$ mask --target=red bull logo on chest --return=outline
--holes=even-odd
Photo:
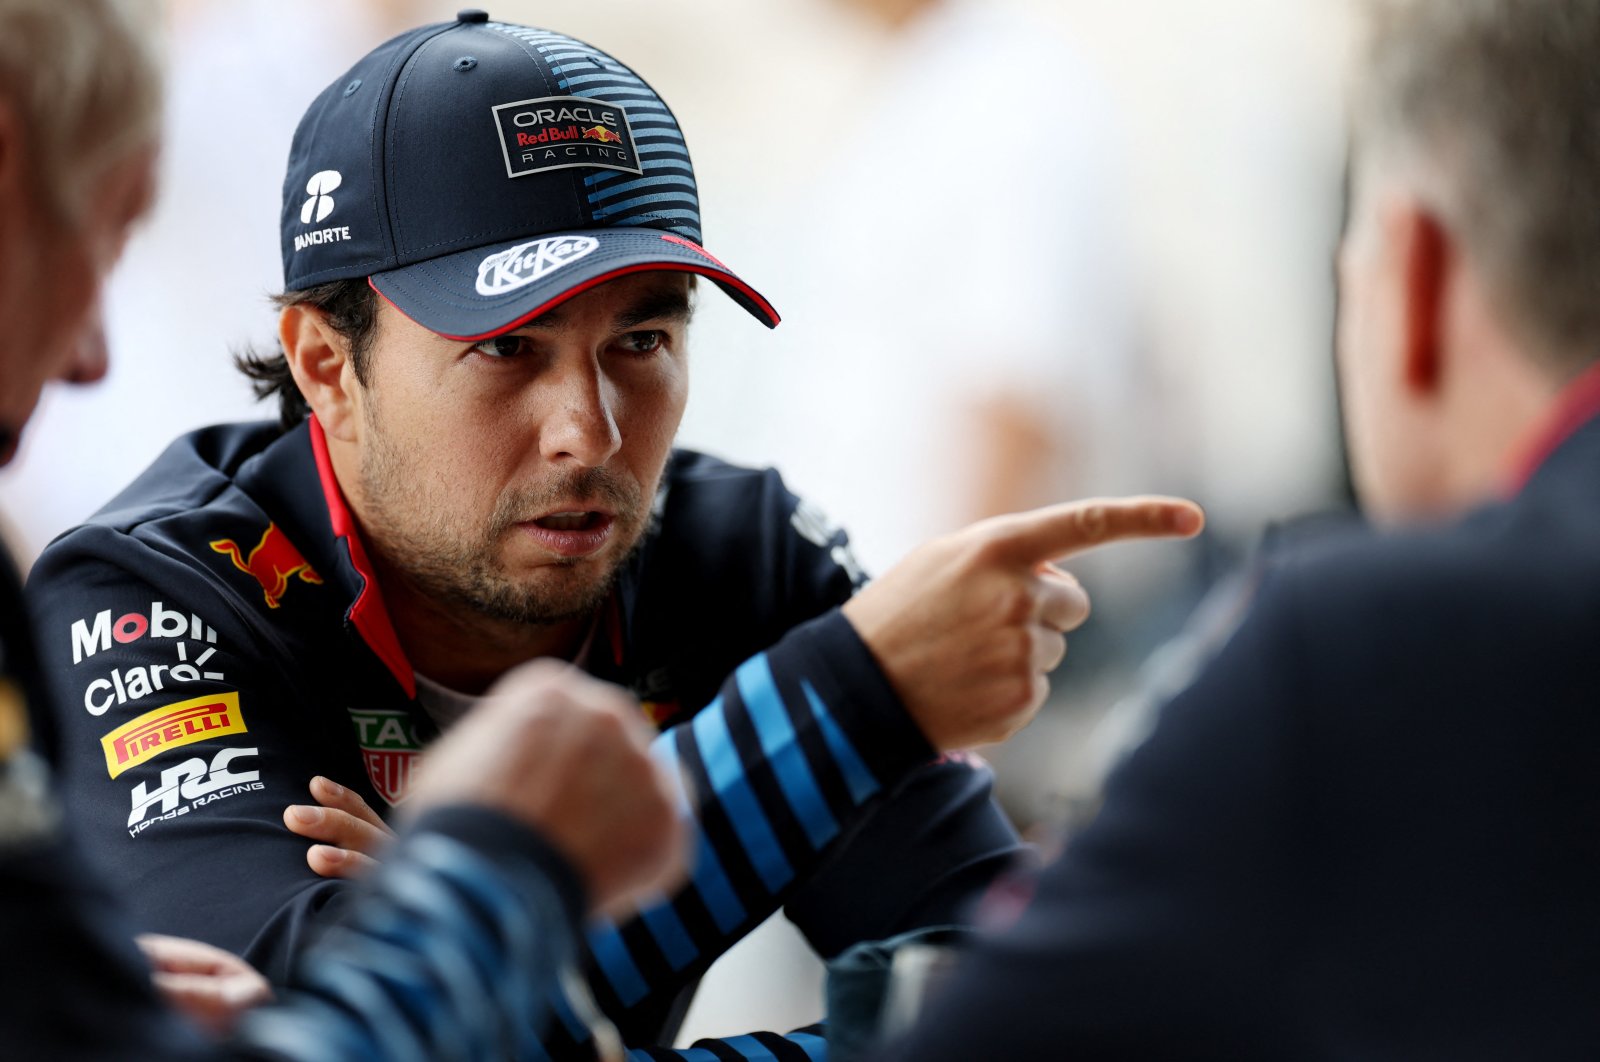
[[[308,584],[321,584],[322,580],[275,523],[269,523],[257,545],[246,556],[234,540],[224,539],[209,542],[211,549],[230,558],[235,567],[253,578],[261,585],[268,608],[277,609],[292,577]]]

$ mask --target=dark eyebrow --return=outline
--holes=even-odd
[[[691,315],[691,305],[686,291],[675,288],[658,290],[644,294],[628,309],[618,314],[614,325],[618,330],[625,331],[645,322],[656,320],[687,322]]]

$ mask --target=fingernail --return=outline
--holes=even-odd
[[[288,810],[294,819],[304,825],[313,825],[321,820],[321,810],[313,807],[297,805],[291,805]]]
[[[317,776],[314,781],[324,787],[330,797],[337,798],[342,796],[344,792],[344,787],[323,776]]]
[[[343,849],[334,846],[324,845],[320,845],[319,848],[324,858],[333,863],[341,863],[346,860],[348,853]]]

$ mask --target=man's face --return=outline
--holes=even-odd
[[[32,414],[45,384],[54,379],[83,384],[102,378],[108,361],[99,318],[100,285],[120,254],[135,221],[151,203],[154,185],[154,149],[137,151],[107,171],[94,185],[84,216],[75,224],[64,223],[31,179],[7,185],[13,191],[0,206],[0,320],[5,323],[0,356],[0,465],[13,458],[23,426]]]
[[[382,559],[420,595],[446,608],[464,607],[495,620],[539,624],[578,618],[597,606],[648,525],[653,499],[687,400],[686,332],[689,314],[688,279],[681,273],[647,272],[614,280],[571,299],[514,333],[476,343],[443,338],[415,324],[384,302],[360,398],[360,516]]]

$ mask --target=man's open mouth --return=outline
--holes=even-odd
[[[595,529],[607,519],[606,515],[595,511],[571,511],[554,513],[536,519],[532,522],[539,527],[557,531],[583,531]]]

